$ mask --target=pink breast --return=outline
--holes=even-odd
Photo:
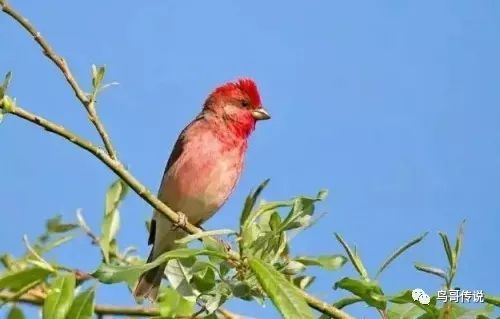
[[[192,141],[184,146],[183,152],[176,162],[172,166],[163,181],[159,197],[174,210],[183,212],[193,224],[207,219],[221,207],[232,192],[240,176],[243,167],[245,142],[229,148],[216,138],[210,135]]]

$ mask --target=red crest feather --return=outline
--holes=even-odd
[[[260,95],[258,91],[258,89],[255,83],[252,79],[246,78],[245,78],[238,80],[238,86],[245,92],[246,92],[250,99],[251,99],[252,105],[256,106],[260,106],[261,104],[261,100]]]
[[[261,107],[261,99],[258,90],[257,86],[253,80],[249,78],[242,78],[234,82],[230,82],[223,85],[215,89],[213,93],[215,95],[219,94],[226,95],[230,96],[235,90],[240,90],[244,92],[250,99],[252,106],[257,107]]]

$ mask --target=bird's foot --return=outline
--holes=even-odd
[[[172,230],[177,230],[177,229],[185,227],[187,224],[187,220],[188,222],[187,216],[183,213],[179,211],[178,213],[177,211],[178,217],[178,218],[177,222],[173,224]]]

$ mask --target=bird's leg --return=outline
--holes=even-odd
[[[177,211],[178,216],[178,220],[173,225],[172,230],[176,230],[180,228],[182,228],[186,226],[188,220],[187,216],[183,213],[179,211],[178,213]]]

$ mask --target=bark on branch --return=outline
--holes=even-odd
[[[0,0],[0,9],[20,24],[34,39],[42,49],[43,53],[59,68],[78,99],[86,109],[90,120],[98,132],[104,144],[104,149],[81,137],[60,125],[28,111],[17,105],[6,105],[6,99],[0,100],[0,110],[14,115],[62,137],[96,157],[126,183],[129,187],[158,212],[162,213],[174,223],[179,222],[179,215],[162,202],[128,171],[118,159],[109,137],[95,110],[94,102],[89,97],[80,87],[71,72],[65,60],[56,53],[37,29],[24,17],[14,9],[4,0]],[[352,317],[343,311],[309,294],[303,290],[299,290],[309,306],[333,318],[348,319]],[[136,307],[126,309],[127,313],[121,314],[131,316],[153,316],[159,314],[155,308],[146,308]],[[115,310],[126,308],[112,306],[99,306],[96,310],[96,314],[117,314]],[[187,222],[178,226],[191,234],[195,234],[203,230]],[[227,253],[235,260],[239,260],[241,256],[236,252],[231,250]],[[21,299],[22,302],[41,304],[44,300]],[[231,314],[225,310],[221,310],[224,313]]]
[[[112,159],[117,159],[117,155],[112,145],[110,137],[98,116],[95,107],[95,102],[90,99],[88,94],[82,89],[73,75],[65,59],[56,53],[47,41],[28,19],[24,17],[19,13],[4,0],[0,0],[0,4],[1,10],[18,22],[33,38],[41,48],[44,55],[48,58],[58,67],[77,98],[87,111],[89,119],[96,129],[101,138],[107,152]]]
[[[99,316],[109,315],[116,316],[141,317],[152,317],[161,315],[158,308],[150,307],[143,307],[137,306],[133,307],[112,305],[96,304],[94,309],[94,313]],[[44,299],[28,293],[14,300],[17,302],[37,306],[42,306],[44,302]],[[225,310],[221,309],[218,313],[219,318],[224,319],[241,319],[242,317]],[[11,301],[15,296],[15,294],[7,292],[0,292],[0,301]],[[197,316],[177,316],[176,319],[199,319],[204,318],[202,314]]]

